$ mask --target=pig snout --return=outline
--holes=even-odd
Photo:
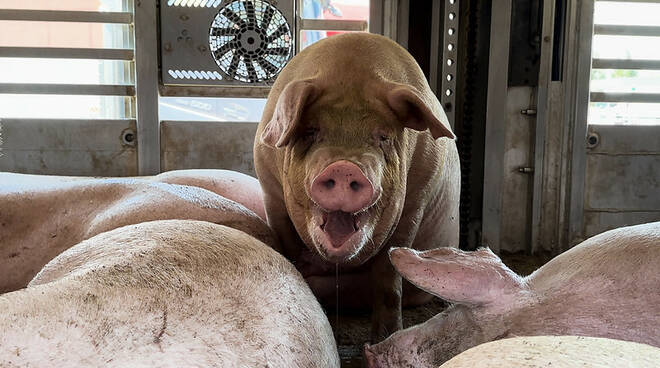
[[[374,189],[372,184],[357,165],[351,162],[344,160],[340,160],[329,165],[312,181],[310,193],[311,199],[324,210],[328,212],[339,211],[350,213],[355,213],[370,207],[373,203],[373,199]]]

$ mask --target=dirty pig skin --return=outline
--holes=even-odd
[[[459,161],[453,134],[445,113],[429,87],[421,70],[409,53],[392,41],[382,36],[363,33],[332,36],[308,47],[290,61],[272,87],[255,139],[254,151],[256,171],[264,193],[264,201],[268,222],[280,238],[284,254],[296,264],[319,299],[327,305],[335,301],[335,263],[341,267],[339,272],[340,306],[372,307],[372,341],[378,341],[401,328],[402,280],[389,262],[387,251],[391,246],[404,246],[422,250],[438,246],[457,246],[460,179]],[[403,304],[417,304],[431,297],[407,285],[403,295]]]
[[[392,263],[404,277],[425,290],[453,303],[451,307],[423,323],[395,333],[379,344],[365,346],[365,355],[369,368],[390,368],[401,367],[434,368],[467,349],[487,342],[516,336],[563,335],[588,336],[635,342],[660,348],[660,221],[611,230],[592,237],[556,257],[527,277],[521,277],[505,266],[498,257],[486,248],[471,252],[442,248],[422,252],[397,247],[390,252]],[[609,367],[642,367],[635,364],[620,365],[610,361]],[[500,367],[512,367],[505,362],[501,362]],[[486,363],[470,366],[485,367]],[[599,349],[594,345],[594,356]],[[534,349],[540,354],[543,349]],[[551,367],[558,366],[555,360]]]

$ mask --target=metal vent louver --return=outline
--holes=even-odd
[[[161,54],[162,84],[173,86],[213,86],[236,87],[262,87],[270,85],[293,55],[295,50],[294,29],[294,1],[238,0],[231,1],[177,0],[169,0],[161,9]]]

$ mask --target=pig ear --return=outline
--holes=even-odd
[[[266,125],[260,138],[261,143],[271,147],[279,148],[288,144],[295,130],[299,124],[302,115],[306,106],[313,102],[318,95],[318,89],[313,80],[300,80],[289,82],[282,91],[275,106],[271,119]]]
[[[421,252],[408,248],[394,248],[390,250],[390,259],[396,269],[402,276],[415,285],[428,292],[446,300],[460,304],[481,305],[507,303],[525,289],[524,280],[504,265],[500,259],[488,249],[484,248],[471,252],[466,252],[451,248],[442,248]]]
[[[442,137],[447,137],[451,139],[456,139],[445,113],[440,106],[437,112],[433,112],[420,95],[420,93],[413,88],[402,84],[394,84],[387,94],[387,102],[389,106],[403,123],[404,127],[420,131],[429,129],[434,139]]]

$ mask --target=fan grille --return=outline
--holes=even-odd
[[[291,30],[283,14],[276,8],[266,1],[260,0],[240,0],[232,2],[221,8],[211,24],[209,41],[212,56],[219,67],[228,78],[248,83],[264,82],[273,79],[284,67],[292,55],[292,39]]]

